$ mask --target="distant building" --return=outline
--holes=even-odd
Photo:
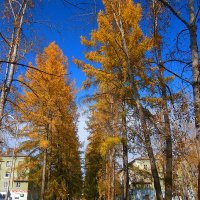
[[[156,196],[154,187],[153,178],[151,174],[151,167],[149,158],[145,157],[140,157],[135,159],[129,163],[129,187],[130,199],[133,200],[147,200],[145,199],[152,200],[156,200]],[[165,189],[164,184],[164,168],[163,163],[161,159],[157,158],[156,161],[158,172],[159,173],[161,188],[164,195],[164,190]],[[188,196],[190,200],[195,200],[194,193],[192,189],[186,191],[187,195]],[[182,198],[178,194],[174,194],[173,200],[184,200],[184,198]],[[122,182],[123,174],[122,169],[119,173],[119,176]],[[180,175],[179,179],[183,178]],[[187,166],[186,164],[185,167]]]
[[[129,163],[129,167],[130,187],[130,194],[134,200],[139,200],[148,199],[152,200],[156,199],[154,187],[153,183],[153,179],[151,173],[151,168],[149,158],[145,157],[135,158],[132,162]],[[162,190],[164,190],[164,175],[162,166],[158,158],[157,163],[158,171],[160,179],[161,185]]]
[[[0,200],[5,199],[6,199],[6,195],[9,195],[10,199],[15,200],[27,200],[28,192],[28,178],[25,171],[20,167],[23,163],[26,156],[22,154],[18,154],[14,155],[14,153],[13,149],[7,149],[9,150],[1,155],[0,156]]]

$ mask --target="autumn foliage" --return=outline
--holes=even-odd
[[[140,25],[142,14],[141,4],[134,4],[132,0],[118,1],[120,0],[104,0],[103,3],[105,10],[99,12],[97,21],[98,23],[98,28],[90,32],[90,40],[85,37],[81,37],[81,41],[87,48],[85,55],[88,63],[78,60],[73,61],[79,66],[87,76],[82,88],[87,89],[93,86],[97,86],[92,97],[87,98],[87,102],[94,102],[90,108],[91,114],[88,124],[88,129],[90,132],[89,143],[86,155],[86,178],[90,177],[91,182],[95,183],[98,190],[94,189],[94,195],[103,197],[109,200],[114,199],[118,196],[123,196],[124,199],[128,199],[129,181],[128,150],[135,149],[140,145],[138,142],[142,143],[140,147],[139,154],[144,150],[143,154],[148,155],[151,167],[151,173],[153,177],[153,183],[156,193],[157,200],[162,200],[164,196],[162,184],[156,159],[159,154],[164,161],[165,169],[164,173],[165,181],[165,197],[171,199],[173,194],[172,187],[172,172],[173,148],[172,143],[173,133],[172,129],[173,125],[171,121],[173,113],[176,112],[174,105],[179,106],[184,98],[184,94],[178,92],[171,94],[168,86],[176,77],[166,74],[165,67],[162,61],[161,47],[162,37],[156,32],[149,37],[144,36]],[[100,164],[96,163],[93,170],[90,166],[93,156],[102,159]],[[118,165],[122,167],[123,175],[121,179],[121,189],[119,189]],[[160,152],[158,152],[156,142],[158,138],[163,142]],[[87,187],[91,188],[87,178]],[[89,191],[85,189],[86,195],[89,195]],[[96,143],[99,135],[98,145],[94,146]],[[95,179],[91,174],[96,174]],[[155,25],[153,31],[157,31]],[[122,159],[122,164],[118,161]],[[151,16],[155,18],[158,16]]]
[[[23,136],[24,140],[21,144],[20,150],[25,151],[30,155],[29,168],[30,166],[30,180],[39,186],[44,182],[44,199],[67,199],[67,196],[75,197],[77,198],[81,193],[81,172],[79,148],[79,143],[77,135],[77,120],[76,107],[74,101],[74,93],[73,84],[67,76],[67,59],[57,45],[53,42],[46,48],[45,48],[43,53],[37,56],[36,62],[37,68],[39,71],[31,69],[27,70],[25,79],[20,77],[20,82],[22,82],[24,86],[24,94],[19,96],[18,101],[19,107],[25,111],[20,113],[22,119],[25,124],[24,132]]]
[[[140,193],[140,199],[150,199],[154,197],[158,200],[185,199],[200,199],[200,105],[198,31],[200,4],[197,0],[145,0],[141,1],[125,0],[103,0],[100,4],[95,1],[91,3],[79,1],[60,1],[65,5],[71,6],[81,12],[80,17],[90,17],[91,13],[82,14],[91,6],[94,10],[97,18],[96,29],[91,30],[90,35],[80,37],[80,41],[85,48],[84,59],[80,60],[76,54],[73,60],[85,79],[82,83],[84,109],[87,114],[86,129],[89,135],[87,147],[81,145],[78,136],[79,118],[76,95],[75,82],[71,80],[68,68],[68,60],[56,43],[52,42],[40,53],[36,57],[35,63],[24,63],[28,51],[32,52],[34,42],[25,39],[34,36],[25,28],[35,28],[32,10],[37,9],[40,1],[21,0],[13,1],[5,0],[0,4],[2,12],[0,36],[0,43],[2,47],[0,62],[1,66],[0,111],[1,145],[6,148],[6,136],[15,137],[15,152],[20,152],[26,155],[25,163],[20,166],[29,178],[29,195],[31,199],[50,200],[113,200],[118,199],[129,200],[131,195],[135,200],[136,193]],[[85,150],[85,157],[81,158],[81,150]],[[169,30],[177,23],[176,29]],[[137,161],[146,161],[147,163],[140,162],[136,167]],[[181,23],[186,27],[182,31]],[[36,27],[44,21],[40,20]],[[52,28],[52,24],[47,25]]]

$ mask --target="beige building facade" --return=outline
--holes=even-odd
[[[26,172],[22,167],[22,165],[26,156],[22,154],[18,154],[14,155],[13,156],[14,152],[11,148],[6,153],[1,155],[0,160],[0,200],[6,199],[8,195],[8,199],[17,200],[27,200],[28,194],[28,178]]]

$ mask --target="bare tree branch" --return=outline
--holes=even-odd
[[[13,79],[13,81],[19,82],[24,85],[29,89],[35,94],[35,96],[39,97],[35,91],[27,84],[25,82],[21,81],[18,79]]]
[[[20,110],[24,113],[26,114],[26,110],[25,112],[21,107],[11,100],[12,99],[7,98],[7,101],[14,106],[18,108],[20,109],[18,110]],[[6,116],[5,114],[4,116]]]
[[[184,72],[187,67],[191,66],[192,63],[191,62],[187,64],[183,67],[181,74],[181,78],[182,77]]]
[[[76,4],[69,2],[71,1],[65,0],[63,0],[64,2],[76,8],[82,10],[86,10],[83,8],[79,7],[79,5],[85,5],[89,3],[74,3]]]
[[[156,64],[163,68],[164,69],[168,72],[172,74],[178,78],[190,84],[191,85],[193,84],[188,80],[182,77],[176,73],[170,70],[163,65],[164,64],[159,63],[159,64],[155,62],[148,62],[145,64],[151,64],[149,63],[154,64]]]
[[[12,4],[13,3],[9,0],[10,9],[11,9],[14,19],[15,21],[16,18],[14,10]]]
[[[189,62],[183,61],[185,60],[175,59],[168,59],[170,60],[163,61],[163,64],[171,62],[178,62],[184,64],[191,64],[192,62],[191,61]]]
[[[159,64],[159,66],[166,70],[168,72],[172,74],[178,78],[192,85],[192,83],[188,80],[182,77],[176,73],[166,68],[163,64]]]
[[[184,50],[179,49],[178,42],[179,44],[179,39],[182,33],[187,32],[185,31],[189,31],[189,29],[184,29],[180,31],[177,36],[176,43],[176,47],[178,51],[187,53],[189,52],[183,51]]]
[[[181,13],[179,13],[165,0],[157,0],[160,2],[172,12],[173,14],[174,15],[181,21],[185,24],[185,26],[189,28],[189,23],[185,20],[184,20],[180,14]]]
[[[0,60],[0,63],[3,63],[12,64],[24,67],[33,69],[42,73],[54,76],[59,77],[67,75],[70,75],[68,74],[64,74],[58,75],[46,72],[32,66],[31,66],[24,64],[15,62],[11,62],[2,60]]]
[[[10,47],[10,43],[4,36],[0,31],[0,37],[4,40],[6,44]]]
[[[200,10],[200,6],[198,6],[197,13],[196,11],[194,22],[195,24],[197,17],[198,19],[198,17]]]

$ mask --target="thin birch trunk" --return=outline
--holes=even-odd
[[[106,165],[106,180],[105,178],[107,185],[106,184],[107,187],[105,191],[105,197],[106,199],[110,199],[110,172],[111,174],[110,169],[110,157],[108,154],[108,157]],[[109,153],[110,155],[110,151],[109,149]]]
[[[168,111],[167,98],[166,89],[166,88],[163,84],[162,91],[162,97],[164,102],[163,106],[164,112],[164,122],[165,130],[164,128],[165,133],[166,149],[166,164],[165,181],[165,198],[171,200],[172,198],[172,169],[173,171],[172,163],[173,159],[172,150],[172,140],[170,128],[170,121]]]
[[[112,149],[112,153],[111,156],[112,154],[111,159],[111,172],[112,170],[111,175],[111,195],[110,200],[115,200],[115,149]]]
[[[164,120],[164,132],[166,145],[165,148],[166,171],[165,172],[165,199],[167,199],[171,200],[172,198],[172,186],[173,184],[172,179],[173,165],[172,144],[172,140],[170,122],[169,113],[168,109],[167,96],[166,86],[164,82],[164,77],[162,72],[161,71],[163,70],[161,66],[163,65],[162,61],[161,50],[159,45],[158,50],[158,54],[159,66],[160,70],[159,79],[161,90],[163,102]]]
[[[42,176],[41,191],[41,200],[44,200],[45,189],[46,181],[46,174],[47,160],[47,150],[46,148],[44,152],[43,163],[43,167]]]
[[[133,98],[135,99],[137,111],[138,111],[141,125],[141,127],[144,136],[146,149],[149,157],[151,166],[151,170],[154,181],[154,188],[155,186],[157,200],[163,200],[162,193],[159,176],[153,151],[151,141],[150,134],[148,130],[145,117],[142,106],[140,100],[139,94],[136,87],[134,77],[133,78],[134,72],[132,71],[131,64],[128,49],[125,37],[125,35],[122,21],[116,17],[119,16],[120,16],[120,6],[119,4],[119,9],[117,14],[116,14],[112,4],[112,1],[110,1],[111,5],[113,9],[113,13],[116,24],[119,29],[121,35],[123,46],[124,47],[122,47],[126,55],[125,55],[127,59],[129,79],[130,79],[132,86]]]
[[[8,59],[9,62],[15,63],[17,58],[17,53],[20,42],[21,32],[25,14],[28,2],[28,0],[22,4],[21,10],[21,15],[19,21],[16,22],[19,24],[15,25],[13,26],[15,26],[13,31],[12,40],[10,44],[10,49]],[[1,92],[0,101],[0,124],[1,124],[3,116],[4,116],[4,110],[8,95],[10,91],[12,85],[13,77],[15,70],[15,64],[9,64],[11,65],[7,65],[6,74]],[[20,16],[14,16],[14,20],[18,20],[16,18]],[[12,6],[11,3],[10,6]]]
[[[112,200],[112,174],[113,176],[112,171],[112,148],[111,150],[110,148],[108,157],[107,172],[107,184],[108,182],[107,189],[107,198],[108,200]]]
[[[155,49],[155,56],[157,56],[159,71],[159,77],[158,77],[161,89],[161,93],[163,101],[164,121],[164,132],[166,145],[165,150],[166,169],[165,174],[165,199],[167,199],[171,200],[172,198],[172,169],[173,171],[172,164],[172,156],[173,158],[172,151],[172,140],[170,128],[170,121],[168,109],[167,99],[167,95],[166,86],[164,81],[163,68],[162,69],[163,64],[162,59],[161,46],[159,41],[157,41],[157,39],[159,35],[159,29],[158,18],[159,12],[156,8],[156,6],[157,0],[153,0],[153,7],[154,21],[154,29]]]
[[[129,188],[129,180],[128,163],[128,152],[127,135],[127,126],[125,110],[125,105],[123,105],[122,121],[123,131],[122,135],[123,139],[123,148],[122,146],[123,150],[123,198],[124,200],[128,200],[128,196],[129,192],[128,194]]]
[[[48,164],[50,164],[49,161],[47,165],[47,159],[49,152],[49,148],[47,148],[44,150],[43,167],[42,175],[41,192],[41,200],[44,200],[45,198],[45,190],[48,189],[48,185],[49,181],[48,179],[51,172],[51,168],[49,165],[49,169],[47,169]],[[49,123],[46,128],[46,135],[45,139],[49,142],[52,136],[51,132],[52,130],[52,125],[51,127],[52,119],[52,114],[51,110],[49,110],[48,117],[49,121],[48,123]]]
[[[157,167],[156,164],[156,160],[154,155],[152,146],[151,141],[149,130],[148,130],[145,117],[141,103],[139,97],[139,93],[138,95],[136,89],[135,91],[135,99],[137,106],[137,108],[139,115],[141,126],[141,128],[143,132],[145,142],[145,146],[147,151],[150,162],[152,175],[153,176],[154,186],[156,193],[157,200],[163,200],[163,197],[160,183],[160,179],[158,173]]]
[[[127,143],[125,140],[123,143],[123,171],[124,169],[123,174],[123,196],[124,200],[128,200],[129,188],[129,180],[128,165],[128,152]]]
[[[195,122],[196,132],[196,139],[198,151],[198,154],[200,154],[200,72],[199,57],[198,53],[197,34],[197,25],[196,25],[199,12],[197,10],[196,14],[195,11],[194,0],[188,0],[189,23],[181,17],[180,13],[175,10],[166,0],[159,0],[161,3],[171,11],[173,15],[177,18],[186,26],[189,31],[190,37],[190,45],[192,61],[193,81],[193,85],[194,107]],[[200,200],[200,155],[198,155],[199,159],[198,170],[198,199]]]
[[[200,145],[200,76],[200,72],[199,57],[198,53],[197,36],[197,29],[195,16],[194,7],[194,0],[188,0],[188,8],[190,20],[189,32],[190,34],[190,44],[192,60],[193,80],[193,84],[194,102],[195,122],[196,132],[196,136],[198,148],[198,152],[199,151]],[[199,158],[198,171],[198,199],[200,200],[200,160]],[[200,159],[200,154],[199,157]]]
[[[169,114],[167,102],[167,94],[166,87],[164,81],[164,77],[162,73],[160,71],[159,80],[161,87],[162,96],[163,102],[164,120],[164,132],[166,145],[165,148],[165,157],[166,162],[165,181],[165,199],[167,199],[171,200],[172,198],[172,187],[173,183],[172,181],[173,169],[173,164],[172,145],[172,140],[171,131]],[[159,52],[158,55],[160,54],[160,58],[161,60],[161,55]]]

